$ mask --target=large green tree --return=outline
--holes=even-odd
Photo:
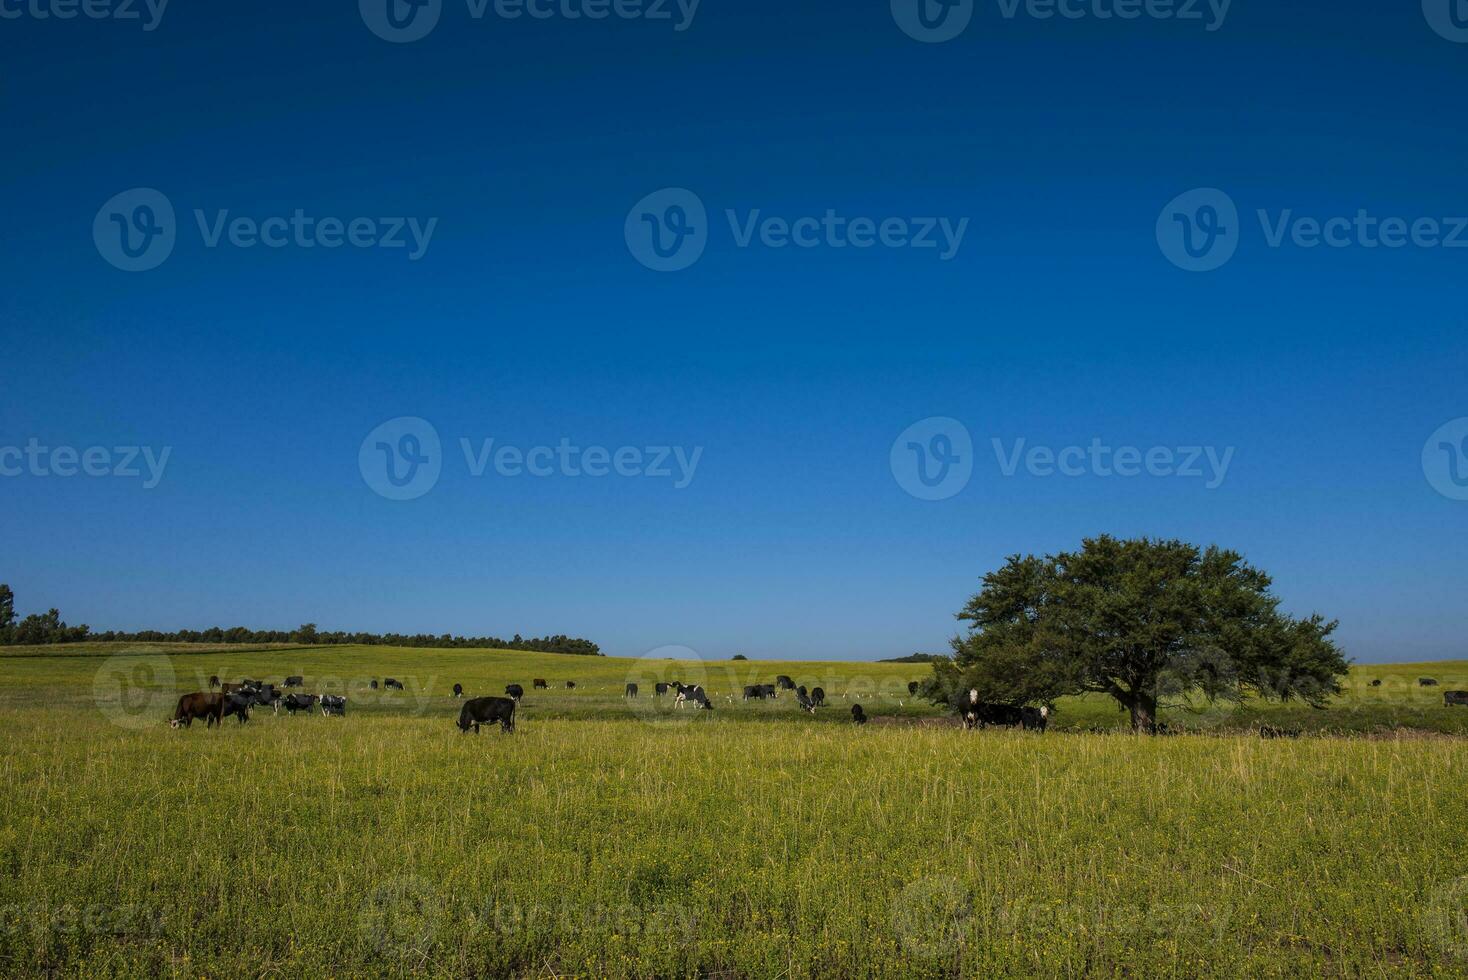
[[[1205,549],[1176,540],[1100,538],[1086,539],[1079,550],[1042,557],[1017,555],[983,578],[983,588],[957,616],[970,625],[968,634],[954,639],[954,658],[937,665],[927,693],[935,700],[950,701],[957,691],[978,688],[985,700],[1014,704],[1050,701],[1062,695],[1095,692],[1112,696],[1127,710],[1136,731],[1154,730],[1160,705],[1199,693],[1210,701],[1237,701],[1249,696],[1302,701],[1320,708],[1338,690],[1348,663],[1330,636],[1337,625],[1316,615],[1297,620],[1281,612],[1268,575],[1246,563],[1238,553],[1212,546]]]
[[[13,625],[15,620],[14,595],[10,587],[6,584],[0,584],[0,644],[4,644],[9,642]]]

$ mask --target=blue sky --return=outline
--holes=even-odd
[[[42,18],[5,0],[3,114],[0,447],[48,446],[170,449],[161,478],[0,475],[1,571],[25,613],[52,607],[97,629],[226,625],[583,635],[624,656],[678,643],[708,656],[871,658],[942,649],[979,577],[1012,553],[1055,551],[1096,533],[1171,536],[1234,547],[1272,573],[1290,611],[1339,617],[1345,650],[1363,662],[1459,656],[1468,507],[1423,459],[1430,436],[1468,413],[1465,247],[1325,247],[1271,246],[1265,225],[1302,218],[1437,220],[1445,239],[1468,208],[1461,102],[1468,47],[1437,33],[1417,5],[1234,2],[1216,31],[1205,20],[1049,18],[980,3],[957,38],[922,44],[900,30],[886,1],[844,6],[702,0],[687,27],[644,17],[510,19],[445,0],[436,28],[420,41],[392,44],[369,31],[356,4],[169,4],[151,31],[134,21]],[[472,475],[459,444],[702,449],[693,478]],[[1052,475],[1001,466],[1000,447],[1232,448],[1225,477]],[[967,220],[958,249],[740,245],[734,226],[767,219]],[[297,212],[389,232],[396,217],[434,223],[425,248],[208,245],[219,220],[289,218]],[[358,451],[373,428],[396,417],[424,418],[442,440],[437,483],[415,500],[387,500],[365,480]],[[680,272],[647,269],[624,233],[635,204],[666,188],[686,188],[706,210],[702,254]],[[112,198],[136,188],[156,188],[175,211],[173,251],[148,272],[115,268],[93,238]],[[1195,188],[1218,188],[1237,209],[1232,258],[1212,272],[1185,272],[1157,236],[1170,202]],[[942,500],[918,500],[892,465],[892,443],[914,422],[953,418],[972,439],[967,483]]]

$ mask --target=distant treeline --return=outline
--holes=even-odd
[[[884,659],[877,661],[881,663],[929,663],[947,659],[947,655],[924,653],[914,653],[903,657]]]
[[[72,643],[81,641],[112,642],[255,644],[285,643],[309,645],[373,645],[410,647],[503,649],[594,656],[601,656],[598,644],[589,640],[561,635],[526,639],[517,634],[511,639],[442,635],[321,631],[313,623],[304,624],[296,630],[254,630],[244,627],[165,631],[147,630],[134,632],[114,631],[92,632],[87,625],[68,626],[54,608],[43,614],[33,614],[17,622],[14,611],[14,594],[7,585],[0,584],[0,645],[38,645]]]

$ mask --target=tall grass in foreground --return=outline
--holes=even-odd
[[[1467,745],[1454,739],[1356,740],[1057,735],[818,725],[786,720],[737,725],[682,721],[525,720],[516,735],[458,736],[447,717],[270,718],[217,731],[128,730],[76,710],[8,708],[0,716],[0,973],[105,976],[327,975],[773,977],[1468,975],[1463,844],[1468,827]]]

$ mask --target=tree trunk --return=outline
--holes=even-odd
[[[1156,725],[1157,705],[1156,698],[1147,692],[1135,692],[1127,706],[1130,710],[1133,732],[1155,733]]]

